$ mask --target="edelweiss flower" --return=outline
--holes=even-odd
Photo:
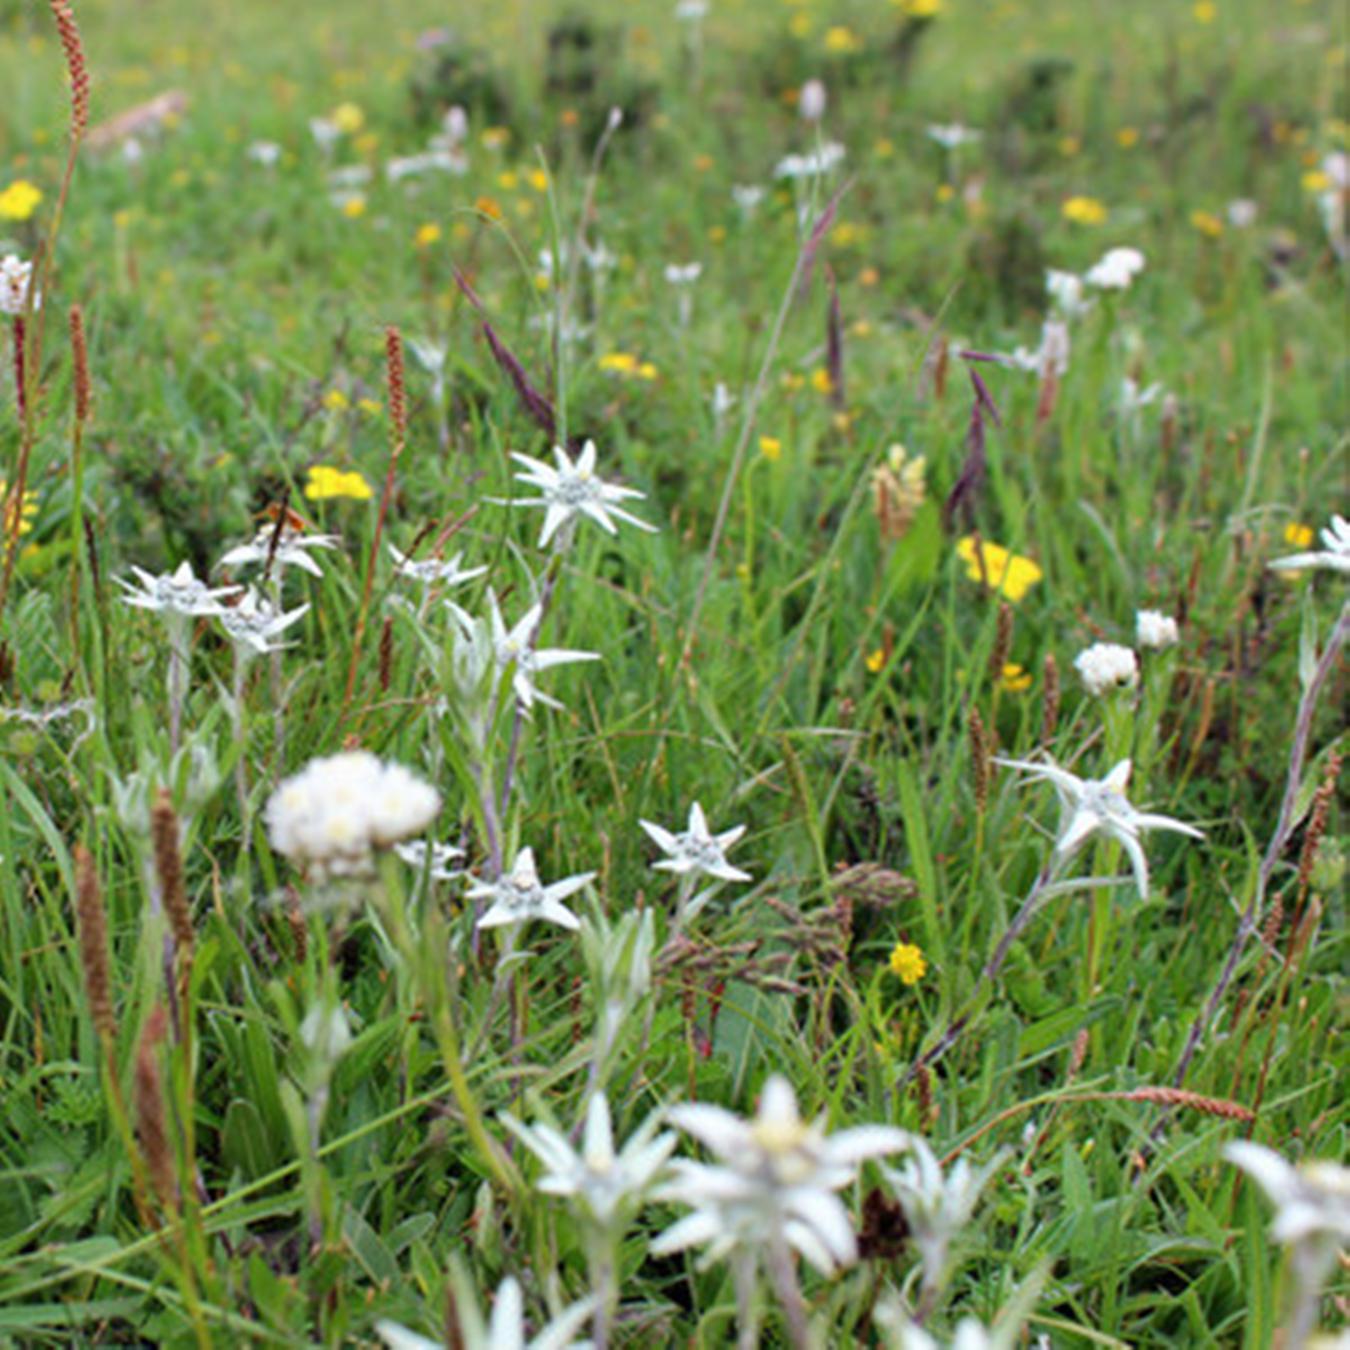
[[[1141,610],[1136,613],[1136,641],[1141,648],[1150,649],[1163,649],[1177,644],[1179,640],[1179,632],[1176,620],[1160,611],[1154,610]]]
[[[652,864],[653,868],[681,875],[686,874],[704,875],[724,881],[750,881],[750,874],[729,864],[724,853],[745,833],[746,827],[741,825],[715,835],[710,833],[704,813],[699,803],[691,805],[687,830],[677,835],[646,819],[639,821],[640,826],[667,856]]]
[[[461,1295],[470,1291],[457,1289],[454,1302],[459,1332],[459,1343],[466,1350],[567,1350],[577,1344],[574,1338],[592,1312],[594,1299],[588,1298],[568,1307],[527,1343],[524,1322],[524,1303],[520,1285],[513,1277],[507,1277],[498,1288],[493,1304],[490,1322],[486,1324],[474,1301]],[[389,1350],[444,1350],[444,1339],[432,1340],[389,1320],[379,1320],[374,1328]]]
[[[928,137],[946,150],[954,150],[963,145],[978,142],[982,137],[982,131],[969,128],[959,123],[951,124],[928,124],[925,130]]]
[[[289,612],[283,612],[250,586],[238,604],[222,610],[219,617],[223,626],[234,641],[260,654],[282,649],[286,645],[271,641],[301,619],[311,607],[307,604]]]
[[[1101,289],[1126,290],[1145,265],[1145,256],[1139,250],[1129,247],[1118,247],[1109,250],[1085,275],[1086,283]]]
[[[388,549],[395,562],[399,574],[427,585],[438,583],[449,586],[457,585],[481,575],[488,570],[486,566],[465,569],[461,567],[463,553],[457,553],[448,560],[442,560],[436,557],[415,561],[390,542]]]
[[[1133,688],[1138,682],[1138,663],[1135,653],[1130,648],[1111,643],[1093,643],[1076,657],[1074,665],[1089,692],[1094,695],[1100,695],[1112,689]]]
[[[1330,1161],[1311,1161],[1295,1167],[1272,1149],[1246,1141],[1232,1141],[1223,1148],[1225,1158],[1239,1167],[1258,1183],[1278,1211],[1270,1233],[1283,1244],[1295,1244],[1320,1239],[1336,1243],[1350,1243],[1350,1169]]]
[[[171,574],[153,575],[133,564],[130,568],[139,586],[120,578],[115,578],[125,591],[121,598],[126,603],[139,608],[191,617],[219,617],[226,611],[219,602],[220,598],[238,594],[243,587],[232,585],[211,589],[196,578],[189,562],[185,561]]]
[[[399,857],[420,873],[424,868],[428,868],[428,875],[431,880],[450,880],[463,876],[463,869],[454,868],[451,863],[464,856],[464,849],[440,842],[431,842],[417,839],[394,845],[394,851]]]
[[[1172,830],[1196,838],[1204,838],[1201,830],[1170,817],[1138,811],[1124,796],[1132,768],[1130,759],[1122,760],[1101,780],[1084,780],[1050,761],[1034,762],[996,758],[995,763],[1027,773],[1031,782],[1045,781],[1053,785],[1061,804],[1061,823],[1054,856],[1065,861],[1094,833],[1100,832],[1118,841],[1126,851],[1132,865],[1140,898],[1146,898],[1148,891],[1147,861],[1139,840],[1140,832],[1150,829]]]
[[[555,446],[553,452],[558,465],[555,469],[540,460],[512,451],[512,457],[529,471],[515,474],[518,480],[540,489],[543,495],[536,499],[521,499],[515,504],[528,506],[541,505],[547,509],[538,546],[545,547],[560,528],[580,514],[592,520],[613,536],[617,531],[612,516],[650,532],[656,532],[654,527],[615,505],[622,500],[643,498],[644,494],[637,490],[606,483],[595,474],[596,449],[593,441],[587,440],[574,465],[563,448]]]
[[[29,290],[32,283],[32,262],[19,259],[18,255],[10,254],[0,259],[0,313],[15,317],[20,316],[24,313]],[[32,307],[35,311],[40,308],[41,296],[40,291],[34,294]]]
[[[276,567],[297,566],[315,576],[322,576],[322,570],[306,550],[335,547],[338,541],[337,536],[325,534],[307,534],[284,525],[278,537],[274,525],[269,525],[257,533],[251,541],[233,548],[220,558],[217,567],[233,567],[267,562],[270,557]],[[275,550],[271,547],[276,538]]]
[[[599,1091],[590,1098],[580,1154],[562,1133],[546,1125],[524,1126],[508,1114],[502,1114],[502,1121],[543,1164],[547,1173],[535,1184],[541,1193],[575,1199],[584,1213],[601,1228],[609,1228],[634,1208],[666,1162],[677,1139],[673,1133],[656,1134],[660,1120],[655,1115],[634,1133],[619,1153],[615,1152],[610,1111],[605,1095]]]
[[[596,876],[594,871],[577,875],[546,885],[540,883],[532,849],[527,847],[520,850],[510,872],[493,882],[474,880],[466,894],[467,898],[492,900],[492,904],[477,921],[476,927],[481,928],[524,923],[536,917],[574,931],[581,922],[561,901],[580,890]]]
[[[1044,321],[1040,346],[1035,351],[1019,346],[1011,355],[1011,359],[1018,368],[1037,374],[1044,379],[1052,372],[1061,379],[1068,370],[1070,351],[1070,337],[1067,325],[1063,320],[1049,318]]]
[[[757,1115],[749,1122],[718,1106],[698,1103],[677,1106],[668,1113],[671,1122],[698,1140],[720,1160],[712,1165],[679,1158],[672,1164],[673,1178],[656,1193],[658,1199],[688,1204],[693,1211],[651,1242],[652,1255],[662,1255],[696,1245],[709,1244],[706,1260],[717,1259],[739,1245],[760,1248],[776,1234],[826,1275],[857,1258],[857,1244],[848,1212],[834,1192],[851,1183],[861,1161],[900,1150],[910,1138],[904,1131],[884,1126],[861,1126],[826,1137],[822,1119],[808,1124],[800,1119],[794,1091],[785,1078],[774,1074],[764,1085]]]
[[[272,847],[298,865],[310,867],[318,880],[366,873],[373,864],[373,852],[424,830],[438,814],[441,804],[439,793],[404,766],[385,762],[367,751],[352,751],[310,761],[301,772],[283,781],[268,801],[265,816]]]
[[[1004,1161],[1004,1154],[1000,1153],[981,1169],[975,1171],[963,1156],[944,1179],[940,1164],[925,1140],[917,1136],[909,1136],[910,1155],[898,1170],[883,1166],[883,1175],[898,1199],[921,1259],[924,1285],[930,1289],[940,1288],[945,1274],[950,1245],[970,1219],[981,1192]]]
[[[1333,513],[1330,524],[1320,532],[1322,541],[1325,546],[1324,550],[1299,553],[1272,561],[1268,566],[1280,570],[1293,570],[1305,568],[1326,568],[1344,573],[1350,573],[1350,520]]]

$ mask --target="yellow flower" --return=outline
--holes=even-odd
[[[779,438],[763,434],[759,439],[759,447],[761,455],[770,462],[776,462],[781,458],[782,444]]]
[[[539,193],[546,193],[549,186],[549,175],[541,168],[535,168],[528,175],[529,186]]]
[[[833,54],[852,54],[863,49],[862,39],[845,25],[836,25],[828,28],[824,36],[824,46],[826,51]]]
[[[490,196],[481,195],[474,201],[474,208],[481,214],[493,220],[501,219],[503,213],[500,204]]]
[[[942,8],[942,0],[892,0],[906,16],[920,18],[932,18],[939,14]]]
[[[504,191],[510,192],[515,190],[519,185],[519,177],[517,173],[513,171],[508,170],[500,173],[497,178],[498,186]]]
[[[1106,206],[1099,200],[1090,196],[1076,195],[1065,200],[1060,210],[1065,219],[1074,223],[1093,226],[1102,224],[1106,221],[1108,214]]]
[[[973,580],[981,582],[1013,603],[1020,602],[1031,586],[1041,580],[1044,575],[1041,568],[1031,559],[1013,554],[1003,546],[980,540],[978,551],[975,536],[966,536],[957,543],[957,555],[967,564],[967,575]]]
[[[1324,192],[1332,188],[1332,180],[1329,174],[1321,170],[1312,170],[1303,174],[1301,180],[1303,188],[1310,192]]]
[[[719,224],[709,228],[707,236],[710,242],[717,244],[723,243],[726,239],[727,235],[726,227]]]
[[[1031,674],[1024,669],[1019,663],[1004,663],[999,683],[1001,688],[1010,692],[1024,692],[1030,688],[1033,682]]]
[[[893,949],[889,958],[890,969],[905,985],[911,986],[919,982],[927,971],[927,963],[920,947],[914,944],[899,942]]]
[[[1208,24],[1214,22],[1218,14],[1218,6],[1211,0],[1198,0],[1193,9],[1193,14],[1196,21],[1202,24]]]
[[[331,388],[324,395],[322,401],[325,408],[331,411],[342,411],[350,406],[350,401],[347,396],[341,389]]]
[[[1284,527],[1283,536],[1285,542],[1295,548],[1306,549],[1313,543],[1314,533],[1312,528],[1304,524],[1296,522],[1291,522]]]
[[[1130,125],[1117,130],[1116,137],[1117,144],[1122,148],[1129,149],[1138,144],[1140,137],[1139,131]]]
[[[886,654],[884,648],[877,648],[868,654],[864,660],[869,673],[878,674],[883,668],[886,661]]]
[[[358,470],[345,471],[329,466],[320,465],[310,467],[307,471],[308,480],[303,493],[306,499],[315,501],[336,498],[367,500],[373,497],[373,490]]]
[[[414,243],[417,248],[424,249],[438,242],[443,235],[439,225],[432,223],[428,223],[420,226],[417,230],[414,237]]]
[[[367,397],[363,397],[357,401],[357,407],[363,412],[371,416],[377,416],[381,414],[382,410],[382,404],[378,401]]]
[[[810,376],[810,382],[813,389],[822,394],[829,394],[833,389],[833,383],[829,371],[824,367],[817,367]]]
[[[1224,227],[1222,220],[1213,213],[1201,210],[1196,210],[1191,213],[1190,220],[1193,227],[1199,232],[1209,238],[1217,238],[1223,233]]]
[[[702,173],[706,173],[714,168],[716,161],[710,154],[702,153],[695,156],[693,163],[693,167],[696,172]]]
[[[804,38],[809,35],[812,25],[811,17],[807,13],[800,11],[793,14],[788,25],[791,35],[798,38]]]
[[[360,131],[365,124],[365,115],[361,108],[353,102],[345,102],[340,104],[333,110],[330,119],[341,133],[351,135]]]
[[[26,221],[32,216],[43,197],[41,190],[27,180],[17,179],[0,192],[0,219],[19,221]]]
[[[485,128],[480,137],[481,142],[486,148],[497,149],[504,147],[509,141],[511,134],[508,128],[499,126]]]
[[[602,371],[650,381],[657,378],[658,372],[654,364],[648,361],[641,361],[635,355],[625,352],[611,352],[600,357],[598,364]]]
[[[33,530],[32,521],[38,512],[37,495],[34,490],[26,490],[19,510],[18,533],[20,537],[29,534]],[[8,485],[5,479],[0,479],[0,503],[4,504],[4,520],[0,530],[0,539],[8,538],[14,522],[13,504],[8,501]]]
[[[937,202],[946,203],[951,201],[955,195],[955,189],[950,183],[942,183],[937,188],[935,194]]]
[[[355,219],[363,216],[367,208],[367,199],[363,194],[357,193],[343,201],[341,208],[342,214],[349,219]]]

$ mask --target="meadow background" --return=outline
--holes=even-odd
[[[96,126],[172,90],[169,116],[81,150],[47,286],[20,540],[0,635],[0,1344],[374,1345],[381,1317],[441,1341],[467,1297],[519,1278],[533,1326],[590,1288],[584,1227],[527,1183],[539,1170],[500,1124],[501,1112],[573,1131],[602,1082],[620,1135],[679,1099],[751,1113],[770,1072],[834,1128],[883,1122],[925,1135],[938,1155],[1001,1160],[923,1317],[940,1345],[967,1314],[987,1323],[1026,1287],[1019,1320],[1051,1346],[1270,1346],[1293,1295],[1265,1202],[1219,1152],[1247,1136],[1299,1158],[1345,1159],[1343,663],[1331,658],[1275,857],[1299,699],[1345,599],[1340,574],[1268,571],[1347,506],[1345,279],[1346,11],[1336,3],[713,2],[701,19],[662,4],[145,4],[79,3]],[[563,706],[490,726],[492,753],[516,758],[503,841],[533,848],[545,879],[596,872],[574,905],[587,936],[534,924],[504,1001],[497,944],[475,941],[462,882],[391,869],[336,911],[269,845],[263,804],[306,760],[357,744],[418,770],[445,798],[432,838],[457,844],[480,877],[490,853],[450,681],[453,622],[393,568],[385,543],[489,569],[452,595],[477,615],[491,585],[510,623],[550,587],[544,645],[602,655],[539,677]],[[180,747],[166,725],[164,626],[120,599],[128,567],[245,580],[217,563],[283,502],[340,543],[283,576],[287,609],[309,604],[281,656],[239,665],[219,624],[194,623]],[[1132,756],[1131,800],[1206,831],[1145,835],[1152,885],[1053,896],[989,982],[979,974],[1054,843],[1054,796],[991,764],[992,750],[1024,760],[1044,752],[1091,780]],[[0,239],[31,258],[52,229],[71,120],[65,64],[46,5],[0,2]],[[601,475],[647,494],[627,505],[658,532],[582,530],[565,556],[541,550],[509,450],[547,459],[550,443],[483,337],[485,317],[574,438],[595,440]],[[679,1208],[649,1203],[624,1237],[615,1345],[735,1343],[735,1295],[725,1268],[645,1251]],[[906,1222],[872,1163],[842,1194],[864,1235],[862,1260],[831,1281],[803,1272],[806,1305],[822,1344],[882,1344],[875,1306],[920,1303]],[[969,352],[1036,351],[1047,315],[1046,268],[1082,274],[1114,246],[1141,250],[1143,272],[1072,319],[1064,373],[975,363],[997,411],[977,414],[987,470],[958,500],[973,435]],[[672,885],[638,819],[680,829],[697,799],[715,830],[747,825],[730,858],[753,879],[725,887],[674,941]],[[1095,698],[1073,672],[1090,642],[1134,643],[1137,609],[1176,616],[1180,643],[1142,656],[1139,690]],[[79,843],[107,910],[114,1034],[96,1032],[74,914]],[[161,788],[178,820],[193,947],[170,960],[149,824]],[[391,160],[424,152],[451,104],[467,110],[463,172],[387,173]],[[384,495],[394,423],[385,354],[391,324],[406,341],[407,440]],[[1177,1067],[1255,895],[1258,925],[1184,1074]],[[1035,562],[1036,579],[996,594],[972,537]],[[93,398],[76,419],[66,309],[83,307]],[[336,990],[352,1041],[327,1060],[303,1020]],[[645,976],[610,930],[638,912],[656,920]],[[0,478],[15,481],[24,435],[6,382]],[[775,167],[836,141],[846,153],[823,175],[775,178]],[[973,1020],[929,1073],[906,1073],[955,1015]],[[1078,871],[1128,875],[1115,846],[1083,850]],[[817,77],[828,95],[819,124],[801,116],[800,89]],[[1320,1304],[1324,1327],[1344,1321],[1344,1273]],[[947,149],[928,130],[955,123],[983,134]],[[412,341],[445,348],[439,383]],[[765,1343],[793,1334],[767,1300]],[[554,345],[561,294],[577,327]],[[612,106],[625,117],[597,158]]]

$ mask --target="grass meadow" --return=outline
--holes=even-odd
[[[1350,30],[1332,1],[652,0],[499,4],[0,0],[0,1345],[523,1347],[1304,1347],[1347,1344],[1346,747],[1350,467],[1346,411]]]

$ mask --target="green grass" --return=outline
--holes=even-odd
[[[1345,664],[1335,662],[1314,713],[1295,824],[1264,898],[1284,916],[1270,953],[1249,941],[1183,1085],[1257,1113],[1251,1124],[1120,1095],[1172,1084],[1189,1029],[1220,977],[1286,792],[1305,644],[1324,649],[1345,597],[1342,577],[1265,568],[1347,504],[1345,279],[1307,176],[1346,143],[1346,19],[1335,4],[1221,3],[1211,23],[1184,4],[948,4],[926,28],[886,5],[714,1],[697,50],[667,3],[574,5],[599,36],[592,88],[546,89],[553,6],[179,5],[79,5],[98,122],[173,87],[190,97],[184,117],[144,139],[141,159],[82,151],[55,253],[26,480],[35,504],[0,624],[0,1344],[373,1344],[379,1317],[442,1337],[452,1289],[520,1279],[533,1326],[589,1290],[585,1233],[499,1122],[501,1112],[571,1130],[601,1080],[622,1139],[652,1112],[692,1098],[748,1114],[773,1071],[834,1128],[890,1122],[980,1162],[1007,1146],[926,1325],[944,1343],[965,1314],[991,1321],[1030,1280],[1029,1331],[1056,1346],[1266,1346],[1288,1312],[1291,1282],[1264,1204],[1219,1151],[1247,1134],[1295,1159],[1346,1157],[1344,801],[1333,798],[1308,887],[1296,877],[1312,793],[1344,742]],[[448,714],[451,625],[439,604],[420,617],[390,602],[407,591],[380,545],[363,639],[355,638],[391,441],[384,327],[447,346],[445,444],[428,376],[408,354],[409,427],[382,536],[404,549],[460,522],[446,549],[489,571],[454,597],[481,614],[489,584],[513,623],[550,565],[506,452],[548,455],[453,278],[458,267],[531,377],[659,533],[581,531],[559,569],[541,644],[602,654],[539,679],[565,706],[522,722],[502,848],[534,847],[544,879],[598,872],[573,907],[590,922],[652,911],[660,957],[601,1061],[595,1051],[607,984],[572,933],[534,923],[507,995],[460,887],[387,866],[344,911],[308,906],[301,952],[287,909],[315,891],[269,843],[261,813],[278,781],[351,741],[430,777],[446,801],[430,837],[460,843],[481,875],[492,855],[474,764],[509,759],[514,709],[502,700],[482,755]],[[281,496],[340,541],[317,578],[286,572],[286,605],[310,604],[274,679],[266,657],[249,664],[241,734],[232,719],[232,650],[218,623],[194,629],[182,753],[169,746],[163,627],[120,601],[114,578],[191,561],[201,577]],[[1056,895],[1035,916],[992,985],[979,973],[1048,856],[1056,821],[1053,794],[1000,770],[980,805],[971,711],[1009,757],[1045,751],[1090,779],[1133,756],[1132,802],[1204,827],[1205,841],[1146,834],[1153,886]],[[66,150],[66,77],[46,6],[0,4],[0,189],[22,177],[45,193],[31,221],[0,221],[1,251],[31,256],[48,238]],[[1072,322],[1072,358],[1047,417],[1034,374],[981,364],[1000,415],[968,518],[942,519],[965,457],[972,396],[959,351],[1004,352],[1039,342],[1046,266],[1082,272],[1118,244],[1148,257],[1136,284]],[[618,1345],[735,1343],[735,1296],[729,1268],[645,1251],[682,1210],[651,1203],[624,1238]],[[481,59],[464,174],[385,181],[384,162],[426,147],[412,89],[436,64],[416,36],[448,21]],[[731,856],[754,880],[726,887],[690,925],[702,964],[674,960],[671,885],[637,820],[679,827],[697,799],[715,829],[749,826]],[[146,812],[162,786],[178,810],[196,946],[177,1033],[147,1049],[146,1020],[171,998]],[[824,1344],[881,1344],[871,1311],[888,1290],[918,1300],[913,1243],[803,1287]],[[844,188],[802,284],[796,202],[772,166],[815,142],[784,96],[814,74],[830,88],[822,135],[847,145],[845,164],[801,203],[809,223]],[[91,849],[108,914],[117,1031],[109,1067],[91,1021],[74,907],[76,843]],[[1033,677],[1021,691],[990,678],[1000,607],[955,554],[969,529],[1036,560],[1044,575],[1014,607],[1008,657]],[[1180,647],[1146,655],[1140,695],[1111,706],[1083,692],[1071,662],[1094,639],[1133,643],[1135,610],[1177,615]],[[617,259],[602,281],[580,266],[567,301],[587,328],[556,369],[544,322],[557,298],[536,257],[573,238],[592,189],[588,234]],[[927,499],[898,543],[880,535],[871,477],[894,443],[926,459]],[[365,117],[332,162],[373,167],[359,216],[335,207],[307,121],[350,101]],[[137,1078],[157,1065],[180,1199],[167,1210],[141,1179]],[[355,1038],[333,1069],[316,1153],[307,1120],[321,1078],[299,1026],[327,988],[339,991]],[[77,528],[66,308],[84,307],[94,387]],[[311,465],[362,473],[375,499],[306,501]],[[973,1019],[921,1092],[905,1071],[966,1010]],[[844,407],[822,390],[831,293],[839,297]],[[0,478],[15,481],[23,432],[6,379]],[[687,329],[663,267],[701,261]],[[908,987],[886,965],[897,941],[920,945],[929,970]],[[985,135],[948,159],[924,127],[957,120]],[[1120,850],[1089,844],[1072,873],[1128,875]],[[612,101],[629,109],[589,188],[597,129]],[[1132,417],[1119,407],[1124,377],[1168,391]],[[1041,742],[1049,656],[1064,687],[1054,732]],[[1104,224],[1074,225],[1060,209],[1075,194],[1104,203]],[[872,1163],[842,1195],[856,1222],[879,1175]],[[13,717],[87,698],[90,710],[39,724]],[[653,379],[603,369],[613,352],[653,364]],[[766,1295],[765,1344],[788,1344],[789,1328]],[[747,219],[731,185],[769,188]],[[860,51],[828,51],[830,27],[848,26]],[[261,139],[282,147],[272,169],[247,154]],[[484,139],[488,87],[506,134]],[[1236,198],[1257,203],[1251,226],[1228,219]],[[738,401],[716,420],[719,381]],[[917,34],[906,66],[889,44]]]

